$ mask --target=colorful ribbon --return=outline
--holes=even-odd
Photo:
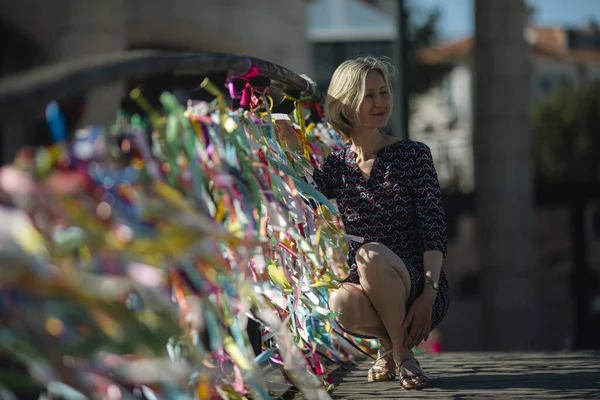
[[[343,145],[340,137],[319,123],[307,131],[299,110],[297,131],[303,145],[301,152],[292,151],[276,134],[271,117],[225,108],[222,97],[212,104],[197,104],[185,109],[168,93],[161,95],[164,117],[149,109],[155,134],[147,130],[139,117],[121,118],[116,125],[102,132],[98,127],[80,130],[71,142],[39,150],[31,157],[22,157],[9,169],[24,172],[32,191],[25,196],[8,191],[14,203],[28,216],[30,224],[21,224],[0,243],[3,272],[0,278],[0,308],[2,349],[27,364],[35,379],[55,391],[74,390],[88,396],[120,393],[121,397],[202,399],[229,398],[271,399],[270,387],[262,368],[274,367],[309,398],[329,398],[327,376],[333,363],[349,363],[356,352],[346,341],[372,353],[372,343],[334,334],[335,314],[327,309],[328,293],[347,272],[344,235],[336,206],[310,185],[312,168],[331,150]],[[261,321],[263,354],[253,354],[245,328],[249,317]],[[55,110],[49,114],[56,139],[62,141]],[[218,93],[208,80],[201,85]],[[244,79],[258,72],[252,67]],[[131,97],[142,99],[138,90]]]

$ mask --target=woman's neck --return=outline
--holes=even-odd
[[[357,131],[352,133],[352,150],[363,159],[366,160],[373,158],[375,154],[380,148],[384,146],[385,137],[377,128],[376,130],[367,132],[363,131]]]

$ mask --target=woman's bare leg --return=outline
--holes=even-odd
[[[405,332],[401,328],[405,315],[406,310],[405,306],[411,286],[409,274],[401,259],[387,247],[378,243],[367,243],[360,248],[356,258],[361,279],[361,285],[346,283],[342,284],[341,288],[331,293],[329,305],[332,310],[340,313],[337,319],[338,323],[346,330],[353,333],[378,337],[382,340],[382,344],[387,348],[393,345],[394,351],[394,358],[398,363],[413,356],[410,349],[405,349],[402,345]]]
[[[352,283],[342,283],[340,288],[332,292],[329,299],[329,308],[333,311],[338,312],[337,321],[340,326],[345,330],[351,333],[376,337],[382,339],[388,339],[387,333],[379,316],[372,304],[360,285]]]
[[[392,349],[392,344],[383,324],[371,302],[364,292],[360,285],[352,283],[343,283],[340,288],[332,292],[329,299],[329,308],[339,313],[337,320],[338,324],[345,330],[350,333],[375,337],[380,339],[381,345],[385,351]],[[395,365],[393,356],[389,355],[378,360],[375,364],[381,371],[379,374],[383,376],[388,371],[395,375]]]
[[[403,347],[405,331],[402,327],[406,313],[406,304],[411,286],[410,276],[402,260],[388,248],[378,243],[367,243],[359,249],[356,258],[362,289],[372,304],[390,338],[394,349],[393,354],[394,359],[399,366],[404,359],[412,357],[412,351]]]

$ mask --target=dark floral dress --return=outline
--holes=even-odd
[[[314,170],[313,179],[318,189],[330,199],[336,199],[347,234],[364,238],[363,244],[350,239],[349,246],[348,263],[351,269],[349,275],[343,282],[360,283],[355,257],[361,245],[370,242],[382,243],[402,259],[408,270],[411,280],[411,290],[408,298],[407,309],[418,297],[424,289],[424,277],[423,255],[426,250],[440,250],[446,257],[447,243],[446,221],[439,184],[429,148],[424,143],[408,140],[400,140],[379,150],[376,154],[369,180],[365,180],[356,162],[356,155],[348,144],[344,148],[329,155],[320,167]],[[433,307],[432,320],[432,329],[439,325],[449,307],[448,282],[442,269],[439,282],[440,288]]]

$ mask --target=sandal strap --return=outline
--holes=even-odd
[[[392,369],[391,371],[390,369],[380,365],[373,365],[369,370],[369,371],[378,372],[388,372],[392,374],[396,374],[395,373]]]
[[[402,361],[399,366],[398,369],[400,379],[411,379],[411,380],[416,377],[425,378],[428,382],[430,378],[427,375],[422,369],[419,362],[416,358],[412,357],[414,358],[408,358]],[[410,370],[411,374],[403,374],[400,372],[402,368],[402,366],[407,362],[412,362],[416,363],[417,369],[421,371],[415,373],[415,372],[411,371]]]
[[[408,362],[408,363],[412,362],[416,363],[416,365],[420,370],[421,368],[419,361],[414,357],[410,357],[412,358],[407,358],[401,361],[401,362],[398,368],[401,368],[404,364]]]
[[[377,357],[376,362],[387,357],[388,356],[393,353],[393,349],[388,349],[390,350],[385,351],[382,353],[378,353]]]
[[[409,375],[403,374],[405,375],[400,375],[400,379],[403,380],[413,380],[416,378],[421,378],[425,380],[425,381],[429,381],[431,379],[424,373],[414,373],[416,374]]]
[[[382,365],[378,365],[377,363],[384,359],[393,353],[393,348],[385,351],[381,351],[384,347],[380,347],[380,351],[378,353],[375,363],[369,370],[369,375],[380,375],[385,374],[389,378],[395,378],[396,374],[394,368],[391,369],[387,367]]]
[[[376,370],[370,369],[368,373],[368,379],[370,382],[389,381],[395,380],[396,376],[394,372],[387,370]]]

